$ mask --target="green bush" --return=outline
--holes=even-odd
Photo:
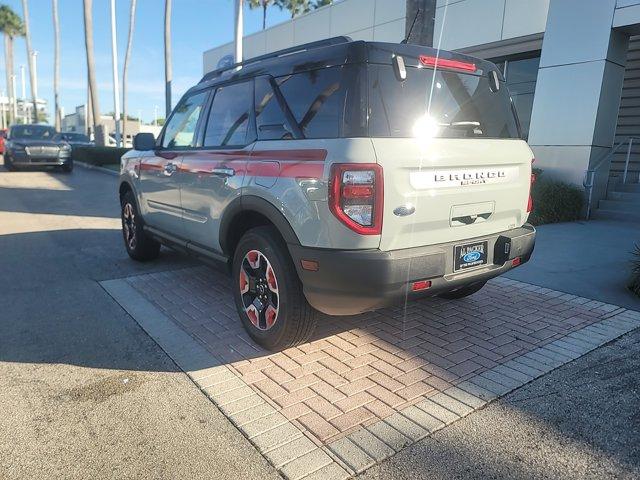
[[[583,190],[575,186],[561,182],[541,178],[542,171],[539,169],[535,169],[536,181],[532,189],[533,205],[533,211],[528,219],[532,224],[537,225],[552,223],[575,221],[581,219],[584,205],[584,195]]]
[[[629,289],[634,293],[640,297],[640,245],[636,245],[635,250],[633,254],[635,258],[632,262],[632,275],[631,280],[629,284]]]
[[[77,147],[73,149],[72,156],[74,160],[98,166],[109,165],[118,165],[122,156],[130,149],[126,148],[103,147]]]

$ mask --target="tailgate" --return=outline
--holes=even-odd
[[[373,138],[373,142],[378,162],[384,170],[384,213],[380,249],[385,251],[450,242],[456,242],[493,234],[521,226],[527,219],[527,207],[533,154],[525,141],[514,139],[433,139],[426,149],[410,138]]]

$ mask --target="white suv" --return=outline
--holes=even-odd
[[[434,294],[455,300],[479,291],[487,280],[527,261],[534,247],[535,229],[526,223],[531,207],[530,192],[532,152],[521,136],[517,117],[503,78],[494,64],[467,56],[412,45],[365,42],[339,37],[270,54],[206,75],[178,104],[157,140],[149,134],[138,134],[133,149],[122,158],[120,193],[125,244],[130,256],[139,261],[157,257],[161,243],[207,259],[226,262],[230,266],[231,284],[241,320],[253,338],[266,348],[285,348],[305,341],[313,331],[319,311],[332,315],[351,315]]]

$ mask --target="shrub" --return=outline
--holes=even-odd
[[[631,280],[629,284],[629,289],[634,293],[640,297],[640,245],[636,245],[633,254],[635,258],[632,261],[632,273]]]
[[[104,147],[77,147],[73,149],[72,156],[74,160],[98,166],[100,166],[120,163],[120,158],[130,149],[126,148]]]
[[[584,204],[584,195],[583,190],[575,186],[558,181],[548,180],[541,176],[542,172],[540,169],[534,169],[537,179],[532,189],[533,205],[533,211],[528,219],[532,224],[537,225],[551,223],[566,222],[579,220],[582,216]]]

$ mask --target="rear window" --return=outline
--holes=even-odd
[[[416,126],[428,122],[430,135],[440,138],[520,138],[518,125],[507,89],[502,82],[498,92],[492,92],[488,77],[443,70],[437,70],[418,68],[407,68],[407,79],[401,82],[397,80],[391,65],[370,65],[369,70],[369,136],[374,137],[412,137],[416,135]]]
[[[285,100],[305,138],[335,138],[364,135],[361,107],[365,97],[361,94],[358,83],[361,69],[357,66],[348,65],[320,69],[279,77],[276,81]]]

